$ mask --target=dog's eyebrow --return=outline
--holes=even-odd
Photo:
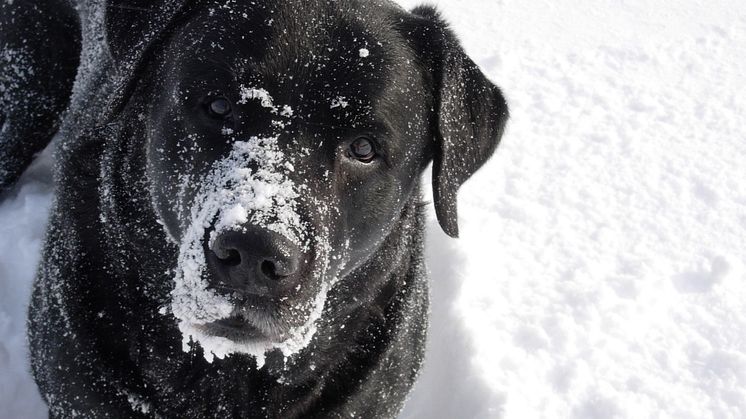
[[[313,122],[305,120],[301,117],[296,120],[299,125],[325,128],[344,132],[346,136],[352,133],[357,133],[373,135],[375,137],[380,141],[383,141],[394,132],[393,127],[386,121],[368,121],[368,123],[357,124],[356,126],[349,125],[343,126],[319,122]]]
[[[206,85],[217,90],[226,90],[221,93],[227,94],[230,89],[230,85],[238,82],[238,78],[234,68],[224,61],[214,57],[204,56],[199,63],[202,65],[191,66],[183,73],[180,85],[185,86],[193,86],[198,87],[198,91],[202,91]]]
[[[218,69],[222,70],[231,75],[234,81],[238,81],[239,76],[238,72],[234,66],[228,62],[222,59],[208,56],[206,59],[209,63],[216,65]]]
[[[313,122],[305,120],[301,117],[299,117],[296,122],[301,125],[318,127],[331,129],[335,130],[346,131],[359,130],[368,131],[372,134],[379,131],[387,132],[391,131],[389,125],[385,123],[376,123],[376,122],[365,124],[348,125],[344,126],[319,122]]]

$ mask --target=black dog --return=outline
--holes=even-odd
[[[447,234],[457,236],[456,195],[460,186],[491,156],[502,134],[508,113],[502,94],[464,54],[456,38],[432,8],[420,7],[408,13],[389,1],[112,0],[71,5],[63,0],[3,2],[0,18],[1,185],[10,186],[32,158],[57,133],[56,199],[28,318],[32,369],[53,417],[147,417],[392,418],[398,414],[421,366],[425,342],[428,290],[423,263],[423,217],[418,177],[432,160],[436,215]]]

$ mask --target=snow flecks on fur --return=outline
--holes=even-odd
[[[332,98],[330,105],[330,109],[341,108],[346,108],[349,106],[349,102],[345,96],[339,96],[333,99]]]
[[[130,393],[128,394],[124,394],[127,398],[128,402],[130,405],[133,411],[141,413],[147,415],[151,413],[152,407],[150,404],[142,400],[142,398],[134,394]],[[161,416],[156,414],[156,418]]]
[[[24,64],[28,62],[28,54],[22,49],[4,48],[0,50],[0,66],[4,69],[0,73],[0,105],[5,107],[11,105],[6,102],[5,95],[9,92],[14,89],[16,85],[23,82],[34,75],[34,70],[32,66]]]
[[[271,109],[275,112],[277,111],[277,107],[274,105],[274,101],[272,97],[266,89],[260,88],[251,88],[241,85],[240,88],[240,95],[241,99],[237,102],[240,104],[246,104],[250,100],[259,100],[262,107]]]
[[[215,222],[215,229],[210,238],[211,245],[216,235],[249,222],[255,225],[260,225],[289,239],[302,248],[307,248],[308,244],[304,233],[304,228],[296,207],[300,186],[296,185],[288,179],[287,175],[292,165],[279,150],[276,138],[259,138],[253,137],[247,142],[235,142],[233,151],[227,159],[220,162],[216,171],[208,182],[214,182],[221,185],[219,190],[209,192],[218,195],[208,199],[216,199],[217,207],[208,209],[212,212],[222,211]],[[251,164],[256,164],[258,168],[246,167]]]
[[[312,334],[312,324],[289,333],[285,342],[235,342],[221,337],[211,336],[202,331],[205,324],[230,317],[235,309],[232,301],[208,288],[208,283],[205,278],[206,264],[204,242],[206,238],[210,247],[221,233],[228,231],[239,231],[247,224],[260,226],[281,235],[305,250],[311,245],[307,227],[298,214],[298,201],[304,186],[293,183],[287,176],[293,169],[293,165],[279,149],[277,139],[252,137],[247,141],[236,141],[228,157],[216,163],[205,181],[192,209],[188,226],[181,242],[174,288],[172,292],[171,310],[178,320],[186,350],[190,341],[198,341],[203,348],[207,359],[222,358],[229,354],[238,352],[255,355],[260,364],[263,352],[272,348],[280,348],[288,355],[306,346]]]
[[[5,114],[10,113],[16,108],[23,105],[18,103],[18,94],[19,90],[29,78],[33,77],[34,71],[33,67],[29,63],[29,57],[27,52],[22,49],[17,49],[5,47],[0,43],[0,147],[4,146],[4,137],[11,128],[11,121],[5,119]],[[15,166],[14,160],[15,156],[6,156],[2,153],[4,156],[0,158],[0,184],[6,181],[13,171],[11,167]],[[33,99],[38,103],[40,98]],[[29,94],[24,93],[25,97]]]
[[[281,112],[280,110],[280,115],[283,116],[290,118],[291,117],[295,114],[294,113],[293,108],[288,105],[283,105]]]
[[[239,353],[251,355],[256,359],[257,368],[261,369],[265,365],[267,352],[273,350],[279,350],[286,359],[307,347],[317,331],[317,322],[321,317],[326,303],[328,292],[336,281],[335,279],[331,284],[323,283],[315,298],[306,309],[308,313],[304,323],[290,330],[281,341],[261,340],[240,342],[219,336],[215,336],[205,332],[203,326],[198,324],[180,322],[179,327],[183,335],[182,348],[187,353],[191,348],[191,344],[198,342],[204,350],[204,357],[209,362],[214,362],[215,358],[222,359],[232,354]]]
[[[292,118],[294,115],[294,111],[292,107],[288,105],[276,105],[273,98],[267,90],[263,88],[247,87],[241,84],[239,93],[240,97],[238,104],[246,104],[251,100],[258,100],[262,107],[269,109],[271,113],[286,118]],[[272,125],[281,129],[286,127],[290,124],[289,120],[273,120]]]
[[[315,277],[324,278],[313,300],[293,308],[293,312],[304,317],[306,321],[285,333],[280,341],[263,340],[238,342],[227,338],[205,333],[204,325],[195,323],[180,322],[179,327],[183,337],[182,346],[185,352],[190,350],[192,344],[198,342],[204,350],[205,359],[209,362],[213,362],[215,358],[222,359],[234,353],[239,353],[251,355],[256,359],[257,368],[262,369],[265,363],[267,351],[279,350],[286,359],[307,347],[317,332],[317,322],[321,317],[326,304],[328,293],[338,281],[338,277],[329,277],[329,262],[332,249],[329,244],[329,232],[325,228],[314,239],[316,249],[322,257],[323,263],[314,270],[311,275]],[[347,246],[343,251],[348,251]]]

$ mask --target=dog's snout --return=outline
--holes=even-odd
[[[226,231],[217,236],[209,252],[213,267],[214,287],[221,292],[229,294],[237,292],[265,296],[280,296],[298,281],[301,268],[302,253],[298,247],[283,236],[275,232],[258,227],[247,227],[239,231]]]

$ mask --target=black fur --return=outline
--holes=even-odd
[[[61,116],[67,106],[74,77],[79,63],[80,31],[77,16],[66,4],[64,0],[51,0],[38,2],[0,2],[0,192],[11,186],[30,163],[34,155],[45,147],[59,127]]]
[[[456,195],[459,187],[490,157],[501,137],[508,114],[503,96],[462,51],[455,36],[432,7],[420,7],[409,13],[387,1],[261,1],[116,0],[72,4],[46,0],[31,8],[19,1],[3,3],[0,19],[0,54],[24,38],[30,60],[22,62],[33,77],[19,77],[6,66],[0,69],[0,99],[0,186],[11,185],[38,150],[58,131],[56,197],[28,319],[33,372],[53,417],[102,417],[393,418],[398,414],[422,364],[425,342],[428,290],[423,262],[423,217],[419,183],[420,174],[433,159],[434,200],[440,224],[449,235],[457,236]],[[330,249],[312,248],[301,255],[309,269],[323,264],[339,281],[331,290],[311,343],[285,360],[279,351],[269,352],[263,369],[252,356],[236,354],[207,363],[201,345],[194,343],[184,352],[176,318],[168,310],[185,219],[211,166],[229,153],[233,139],[273,135],[296,167],[286,176],[308,187],[298,209],[311,235],[323,236]],[[288,307],[308,301],[329,278],[309,273],[298,277],[300,291],[281,291],[289,303],[266,303],[288,328],[303,320]],[[244,82],[268,89],[276,103],[293,107],[289,125],[272,125],[275,117],[256,103],[241,104],[233,92]],[[374,137],[380,158],[366,165],[347,156],[351,140]],[[217,122],[205,113],[205,101],[218,92],[236,105],[230,120]],[[34,112],[28,104],[42,93],[50,98]],[[346,97],[346,106],[329,106],[334,97]],[[10,15],[34,15],[28,19],[10,19]]]

